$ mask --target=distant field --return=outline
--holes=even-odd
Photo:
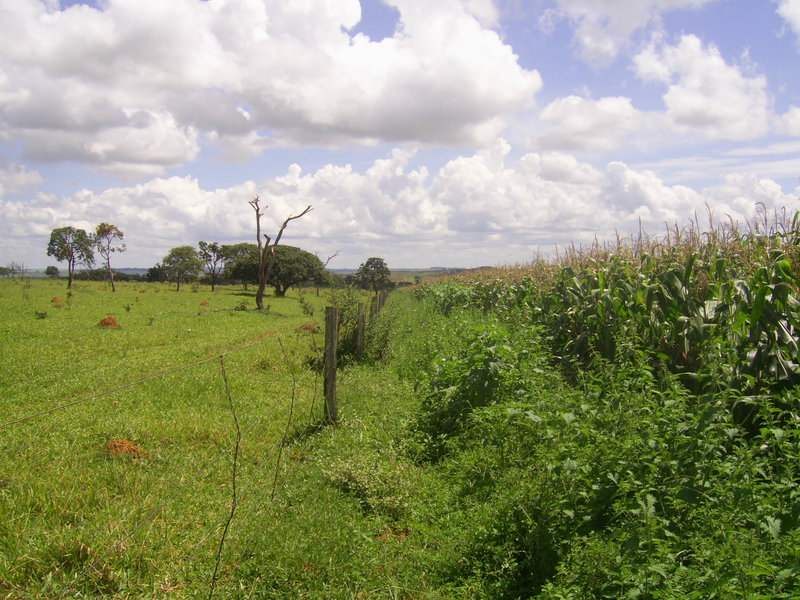
[[[199,589],[207,589],[232,495],[231,468],[238,423],[242,438],[239,450],[239,509],[243,528],[268,504],[279,443],[291,418],[293,432],[320,418],[321,381],[305,364],[322,344],[321,334],[300,330],[301,325],[316,324],[327,299],[305,294],[305,314],[294,290],[285,298],[268,298],[269,311],[256,312],[252,294],[237,287],[173,289],[161,284],[122,283],[114,294],[102,284],[78,282],[69,293],[63,280],[0,280],[0,598],[104,597],[121,593],[126,597],[177,597],[194,597]],[[112,316],[120,327],[101,327],[99,321]]]

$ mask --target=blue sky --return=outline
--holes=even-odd
[[[151,267],[175,246],[206,241],[254,241],[254,215],[246,202],[258,194],[269,206],[264,224],[268,231],[310,203],[314,212],[290,225],[283,241],[327,256],[338,251],[335,267],[355,267],[371,256],[383,256],[391,267],[501,265],[553,254],[557,246],[586,244],[645,229],[656,236],[669,224],[685,225],[696,216],[747,222],[760,210],[800,210],[800,0],[415,0],[99,0],[95,2],[0,0],[0,265],[14,261],[35,269],[54,263],[45,253],[50,230],[67,225],[91,229],[104,220],[124,230],[128,251],[115,257],[118,267]]]

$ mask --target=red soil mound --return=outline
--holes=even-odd
[[[202,306],[208,306],[209,304],[209,302],[208,301],[204,301],[199,304]]]
[[[59,297],[54,297],[51,299],[51,303],[59,304],[62,303],[62,299]]]
[[[408,538],[410,534],[409,529],[405,528],[401,529],[393,525],[392,524],[389,528],[377,536],[377,539],[384,542],[391,541],[402,541]]]
[[[97,326],[114,328],[120,326],[117,320],[113,317],[109,316],[109,317],[105,318],[98,322]]]
[[[151,456],[149,452],[143,449],[139,446],[127,440],[113,440],[107,444],[105,448],[106,453],[112,456],[122,455],[123,454],[128,455],[134,458],[148,458]]]
[[[301,331],[312,332],[317,332],[319,329],[319,327],[313,324],[305,324],[297,328]]]

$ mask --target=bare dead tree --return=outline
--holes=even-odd
[[[338,249],[333,255],[328,256],[327,260],[323,263],[323,268],[327,268],[327,266],[331,260],[335,258],[341,253]]]
[[[327,259],[323,264],[323,278],[318,279],[316,282],[316,295],[320,297],[320,287],[323,283],[324,275],[324,269],[326,269],[331,260],[335,258],[339,255],[341,251],[337,250],[334,254],[330,255]]]
[[[254,210],[256,217],[257,242],[259,259],[258,272],[258,288],[256,294],[256,303],[258,310],[263,310],[264,305],[263,300],[265,289],[276,260],[275,249],[278,245],[285,229],[290,221],[301,218],[312,210],[312,205],[308,206],[298,214],[287,217],[283,222],[274,240],[264,233],[262,242],[261,219],[268,205],[260,207],[260,197],[256,197],[248,202]]]

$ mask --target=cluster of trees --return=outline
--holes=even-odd
[[[314,254],[294,246],[278,245],[289,222],[307,215],[313,208],[309,205],[303,211],[284,220],[274,239],[262,232],[261,219],[267,207],[261,205],[259,196],[248,202],[255,212],[256,222],[256,243],[242,243],[230,245],[200,241],[197,248],[187,245],[171,249],[161,262],[148,270],[146,280],[175,282],[179,291],[182,283],[196,280],[203,273],[213,289],[222,280],[257,284],[256,305],[262,310],[265,285],[272,285],[276,296],[284,296],[290,287],[307,282],[317,286],[336,285],[335,277],[325,269],[328,263],[338,252],[324,263]],[[105,270],[114,290],[115,273],[111,267],[110,258],[113,253],[125,251],[122,231],[112,224],[100,223],[92,234],[70,226],[54,229],[51,233],[47,254],[68,265],[68,287],[72,287],[76,266],[83,265],[89,269],[87,277],[93,279]],[[392,287],[389,277],[390,272],[383,258],[370,257],[359,269],[351,283],[376,292]],[[102,256],[104,270],[92,270],[95,250]],[[51,276],[58,276],[58,268],[52,267]]]
[[[115,252],[123,252],[127,248],[121,242],[124,236],[123,232],[114,225],[103,222],[98,225],[93,233],[88,233],[84,230],[70,226],[54,229],[51,233],[47,251],[47,256],[53,256],[57,261],[62,262],[66,261],[68,266],[68,288],[72,286],[76,267],[83,264],[90,269],[94,264],[94,254],[95,250],[100,254],[104,262],[104,267],[108,274],[112,285],[112,291],[115,291],[114,278],[114,273],[110,263],[110,257]],[[48,274],[52,276],[57,273],[56,269]]]
[[[17,274],[21,275],[25,273],[25,267],[23,264],[11,261],[8,265],[4,267],[0,267],[0,277],[9,277],[14,278]]]
[[[242,243],[227,245],[212,242],[200,241],[197,248],[188,245],[172,248],[161,261],[149,269],[145,279],[149,281],[176,283],[178,291],[182,283],[195,281],[202,276],[213,288],[221,282],[236,282],[245,285],[258,283],[261,251],[256,243]],[[343,278],[325,270],[326,264],[317,255],[294,246],[280,245],[271,249],[274,260],[267,284],[273,287],[276,296],[284,296],[291,287],[303,284],[321,286],[354,285],[377,292],[392,287],[389,268],[382,258],[372,257],[362,264],[355,275]],[[111,254],[126,250],[125,244],[114,245],[125,236],[116,226],[101,222],[93,235],[71,226],[52,230],[47,254],[61,261],[66,261],[68,266],[68,288],[74,279],[111,280],[113,291],[115,280],[128,277],[114,271],[110,265]],[[103,259],[103,268],[93,269],[95,252],[99,253]],[[60,274],[56,267],[48,267],[47,274],[57,278]],[[89,269],[76,275],[77,265],[85,265]]]
[[[252,243],[242,243],[230,245],[222,245],[217,242],[200,241],[197,249],[191,246],[182,246],[171,249],[163,259],[148,271],[147,277],[148,281],[163,281],[176,283],[179,289],[181,283],[196,280],[202,273],[213,288],[221,282],[238,282],[246,285],[259,283],[259,250],[257,245]],[[315,254],[293,246],[282,245],[275,248],[275,263],[267,283],[274,288],[276,296],[284,296],[290,287],[306,283],[322,286],[334,283],[322,262]]]
[[[246,242],[229,245],[200,241],[197,248],[186,246],[174,247],[160,263],[149,269],[146,277],[147,281],[176,283],[179,290],[180,284],[195,280],[202,276],[214,289],[217,284],[236,282],[245,286],[258,284],[261,265],[261,251],[256,244]],[[372,257],[362,264],[355,275],[344,278],[326,270],[327,262],[323,262],[317,255],[295,246],[280,245],[271,250],[274,261],[266,283],[273,288],[276,296],[283,297],[290,288],[303,284],[308,284],[320,287],[333,287],[352,284],[375,292],[391,288],[390,271],[383,258]]]

